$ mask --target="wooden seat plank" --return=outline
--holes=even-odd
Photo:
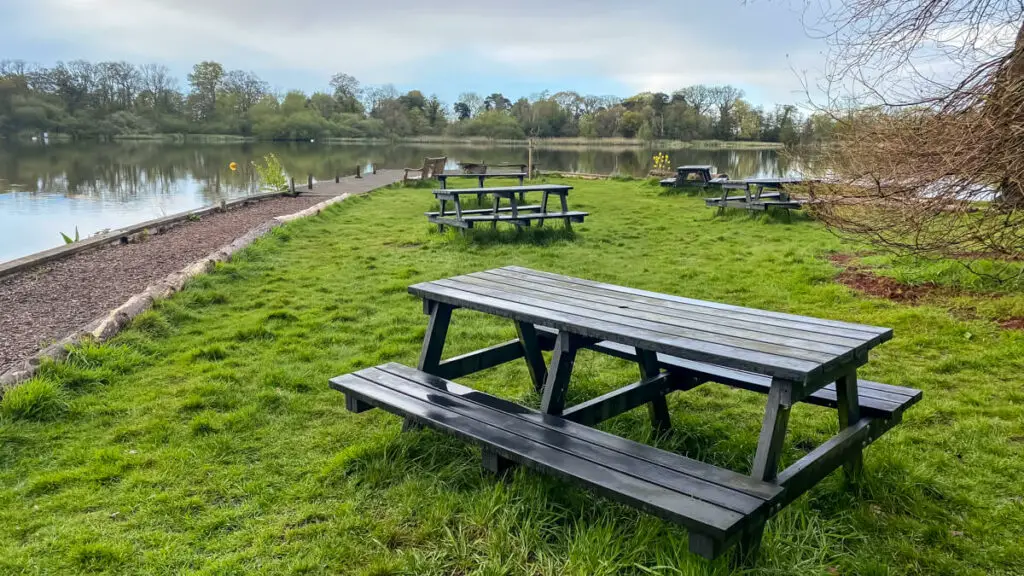
[[[765,500],[722,486],[693,474],[681,473],[580,438],[572,433],[576,427],[553,428],[522,417],[474,400],[486,395],[481,393],[467,398],[447,390],[450,381],[431,376],[423,372],[396,364],[390,364],[360,371],[360,375],[418,399],[442,405],[456,413],[479,419],[482,409],[486,409],[486,422],[533,441],[561,450],[569,450],[574,455],[661,486],[743,514],[755,513],[764,505]],[[399,377],[400,381],[375,374],[373,370]],[[439,393],[451,395],[443,400],[433,396]],[[558,418],[547,415],[549,421]]]
[[[900,414],[921,399],[923,394],[920,390],[863,380],[858,380],[858,391],[859,405],[866,416],[890,419]],[[670,370],[676,369],[701,375],[714,382],[751,391],[767,394],[771,386],[771,378],[763,375],[709,364],[676,358],[666,354],[658,354],[658,361],[662,368]],[[635,347],[605,341],[587,345],[587,348],[628,360],[636,360]],[[818,406],[834,408],[838,405],[834,382],[805,397],[802,401]],[[553,341],[556,331],[538,326],[538,335],[547,341],[548,345]]]
[[[532,212],[528,214],[521,214],[514,216],[504,213],[495,215],[490,214],[467,216],[462,217],[464,221],[477,222],[529,220],[561,219],[568,218],[574,218],[583,219],[590,213],[573,211],[567,212],[552,212],[542,213]]]
[[[461,214],[490,214],[494,212],[494,208],[483,208],[479,209],[463,209]],[[542,209],[542,206],[538,205],[521,205],[516,207],[518,211],[533,211]],[[498,212],[509,212],[513,209],[507,205],[502,207],[498,208]],[[440,211],[424,212],[425,216],[440,216]],[[450,209],[446,211],[444,216],[451,216],[455,215],[455,211]]]
[[[550,473],[577,481],[598,492],[686,526],[691,529],[721,540],[726,540],[737,535],[751,521],[764,521],[753,514],[744,514],[661,485],[577,455],[574,451],[593,444],[551,430],[551,441],[560,444],[556,446],[530,439],[519,434],[526,428],[506,429],[491,422],[491,418],[504,413],[476,404],[459,401],[458,397],[433,387],[423,385],[382,370],[368,369],[330,380],[332,387],[347,394],[353,394],[361,401],[403,416],[407,416],[460,437],[488,447],[514,460]],[[527,424],[517,419],[517,426]],[[758,504],[758,510],[763,510],[764,504]],[[613,458],[625,457],[620,453]]]
[[[410,379],[436,387],[442,387],[450,393],[458,395],[483,405],[517,415],[523,419],[611,449],[621,453],[672,469],[679,473],[698,477],[724,487],[764,500],[773,499],[780,491],[779,487],[735,472],[639,443],[555,416],[529,409],[520,405],[396,363],[388,363],[383,370],[399,373]]]

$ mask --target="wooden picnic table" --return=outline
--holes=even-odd
[[[494,228],[499,221],[521,226],[529,226],[531,222],[537,221],[540,226],[547,219],[562,219],[566,227],[571,229],[571,222],[583,222],[588,213],[568,210],[567,195],[572,186],[551,184],[536,184],[538,185],[459,189],[441,189],[432,191],[440,204],[439,212],[426,212],[429,221],[438,225],[439,231],[443,231],[444,226],[453,226],[462,230],[473,227],[475,223],[490,222]],[[488,195],[494,196],[492,208],[462,209],[462,196],[473,195],[478,196],[478,203],[483,204],[481,197]],[[524,205],[526,192],[542,192],[542,202],[537,205]],[[559,197],[561,210],[554,212],[549,211],[549,197],[553,195]],[[447,202],[453,202],[454,211],[448,211]],[[504,208],[500,202],[506,198],[510,205]]]
[[[406,418],[407,429],[427,424],[483,446],[483,466],[498,473],[517,463],[581,483],[593,490],[688,527],[691,552],[713,559],[735,544],[741,547],[736,559],[745,564],[755,556],[766,521],[841,465],[853,479],[859,475],[862,449],[901,420],[903,411],[922,397],[919,390],[858,380],[856,370],[867,362],[869,350],[892,337],[891,329],[754,309],[624,287],[513,266],[412,285],[408,292],[422,299],[429,319],[417,369],[391,363],[333,379],[332,386],[345,393],[348,408],[357,413],[377,406]],[[768,399],[749,476],[598,431],[592,425],[646,404],[653,425],[665,431],[671,424],[666,394],[693,389],[710,381],[764,393]],[[589,349],[637,362],[641,380],[571,407],[565,405],[577,351]],[[836,408],[840,425],[839,433],[780,472],[779,465],[791,408],[797,401]],[[461,308],[509,319],[516,325],[517,339],[442,361],[452,311]],[[533,384],[541,395],[540,410],[533,410],[450,381],[521,358],[525,360]],[[550,365],[544,363],[543,350],[552,350]]]
[[[705,200],[706,206],[717,207],[720,214],[727,208],[738,208],[745,209],[751,212],[755,210],[766,211],[772,208],[785,209],[788,217],[790,209],[799,209],[803,207],[803,202],[791,199],[786,191],[781,188],[782,183],[789,179],[766,179],[748,179],[741,181],[728,181],[720,184],[722,191],[720,198],[709,198]],[[730,196],[730,191],[740,191],[743,195]],[[774,188],[776,192],[765,192],[765,188]]]

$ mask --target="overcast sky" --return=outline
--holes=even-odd
[[[787,1],[695,0],[508,0],[500,2],[453,0],[385,0],[360,2],[327,0],[0,0],[0,56],[50,65],[59,60],[125,60],[139,64],[154,62],[168,65],[182,81],[194,62],[214,59],[229,69],[253,70],[279,90],[298,88],[309,92],[325,88],[332,73],[347,72],[366,84],[392,83],[400,90],[419,89],[451,103],[463,91],[501,92],[512,99],[549,89],[624,96],[646,90],[669,92],[689,84],[731,84],[741,88],[756,105],[805,101],[798,72],[813,76],[821,67],[823,45],[806,34],[800,16]]]

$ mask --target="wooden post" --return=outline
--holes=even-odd
[[[358,178],[362,178],[361,170],[361,166],[357,165],[355,169],[355,177]]]
[[[340,183],[340,177],[337,173],[335,176],[335,183]]]
[[[528,157],[527,170],[530,181],[533,177],[533,163],[532,159],[533,155],[532,138],[528,140]]]
[[[294,177],[290,177],[289,180],[289,190],[292,196],[296,194],[295,181]]]
[[[371,164],[372,172],[375,176],[377,173],[377,167],[376,163],[373,163],[374,164]]]
[[[313,178],[312,174],[308,174],[308,180],[307,185],[309,190],[313,190]]]

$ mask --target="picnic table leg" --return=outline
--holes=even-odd
[[[756,479],[770,482],[776,478],[778,471],[778,465],[787,429],[791,405],[791,386],[789,382],[777,379],[773,379],[769,393],[764,417],[753,464],[751,476]]]
[[[515,193],[510,193],[508,196],[510,203],[511,208],[511,212],[513,219],[517,219],[519,214],[518,209],[518,204]],[[519,220],[514,220],[514,224],[518,227],[524,225],[529,226],[529,221],[523,222],[517,221]]]
[[[856,370],[836,380],[837,403],[839,422],[839,426],[841,430],[857,423],[860,419],[859,396]],[[844,465],[844,472],[848,482],[855,483],[859,480],[862,473],[863,459],[862,450],[858,446],[850,455],[849,459]]]
[[[529,372],[535,388],[538,393],[542,392],[547,375],[547,371],[539,343],[536,330],[534,325],[526,322],[516,321],[517,334],[522,347]]]
[[[560,201],[563,214],[568,212],[568,211],[566,194],[564,192],[560,194]],[[566,230],[571,231],[572,229],[571,220],[568,216],[564,220]]]
[[[424,372],[435,374],[439,368],[453,308],[448,304],[424,299],[424,310],[429,316],[428,326],[424,338],[418,363],[418,369]],[[422,426],[408,417],[403,420],[402,432],[421,429]]]
[[[648,410],[652,424],[657,431],[664,432],[671,429],[671,421],[670,414],[668,409],[666,397],[659,395],[650,401],[648,405]],[[636,349],[640,371],[641,380],[646,380],[655,377],[661,372],[655,352],[639,349]]]
[[[493,214],[495,218],[492,222],[492,229],[497,229],[497,217],[500,213],[499,208],[500,210],[500,196],[495,193],[493,203]]]
[[[541,210],[541,214],[547,214],[547,207],[549,192],[545,191],[542,194]],[[538,222],[538,227],[542,227],[544,224],[544,219],[539,219]]]
[[[440,200],[440,208],[439,217],[444,217],[445,213],[447,200]],[[438,223],[437,225],[439,234],[444,232],[444,224]]]
[[[551,363],[544,386],[541,405],[542,412],[554,415],[561,415],[564,410],[566,394],[579,345],[578,337],[568,332],[559,331],[554,346]]]

